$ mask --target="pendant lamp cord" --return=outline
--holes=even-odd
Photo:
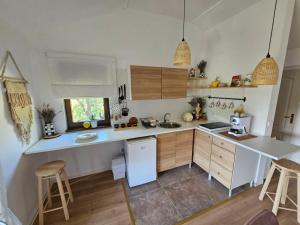
[[[184,31],[185,27],[185,4],[186,0],[184,0],[184,8],[183,21],[183,36],[182,41],[185,41],[184,37],[184,33],[185,29]],[[276,1],[277,1],[278,0],[276,0]]]
[[[275,5],[273,17],[272,25],[270,37],[268,51],[267,58],[271,57],[270,56],[269,51],[270,53],[270,48],[272,39],[273,31],[274,26],[275,16],[277,5],[277,0],[275,0]]]

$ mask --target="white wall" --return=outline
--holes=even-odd
[[[73,52],[86,54],[107,55],[116,57],[119,69],[127,69],[129,65],[172,66],[173,55],[178,44],[182,37],[181,35],[182,21],[171,18],[128,9],[115,12],[111,14],[94,17],[85,17],[80,20],[65,24],[65,23],[46,29],[34,38],[38,46],[31,52],[33,81],[37,88],[34,94],[39,97],[39,104],[46,102],[54,106],[58,110],[64,111],[58,115],[55,121],[58,131],[65,131],[66,127],[66,122],[63,103],[63,99],[55,97],[52,91],[49,80],[47,62],[45,55],[45,51]],[[71,177],[84,175],[90,173],[106,170],[111,168],[110,164],[112,157],[119,153],[123,145],[122,141],[110,144],[100,145],[48,154],[49,160],[54,159],[65,159],[67,163],[67,171]],[[147,116],[153,116],[158,119],[162,119],[164,113],[168,112],[172,113],[172,118],[176,119],[180,118],[182,113],[191,109],[187,102],[187,98],[177,100],[127,101],[130,109],[130,116],[144,117]],[[192,62],[198,62],[202,52],[202,37],[200,32],[194,25],[187,25],[186,34],[186,38],[192,50]],[[111,102],[115,101],[115,98],[110,98]]]
[[[206,41],[206,58],[208,62],[207,73],[210,81],[216,78],[216,76],[220,76],[221,80],[230,83],[233,74],[243,74],[241,75],[251,74],[258,63],[266,54],[274,6],[274,1],[270,0],[264,0],[259,2],[229,19],[219,24],[205,33]],[[280,79],[278,85],[273,88],[272,86],[261,86],[257,88],[241,90],[235,89],[229,90],[212,90],[209,94],[218,96],[237,97],[247,97],[247,101],[245,105],[247,111],[254,116],[252,126],[252,132],[261,135],[269,134],[268,127],[272,127],[273,120],[275,109],[271,108],[276,105],[277,93],[272,89],[277,89],[280,85]],[[279,66],[280,78],[282,73],[286,51],[294,4],[294,0],[279,1],[276,14],[276,18],[271,49],[271,55],[276,58]],[[214,110],[214,116],[227,121],[231,112],[222,112]],[[272,99],[275,98],[275,104],[271,104]]]
[[[290,69],[300,68],[300,48],[297,48],[293,49],[289,49],[287,52],[285,63],[285,68]]]
[[[29,224],[31,221],[36,210],[36,181],[34,173],[35,168],[45,159],[42,155],[36,155],[29,157],[24,156],[23,151],[29,146],[25,145],[22,145],[17,135],[17,132],[11,119],[7,102],[4,90],[1,84],[0,111],[0,141],[1,145],[0,152],[0,160],[3,170],[4,178],[7,189],[9,207],[18,217],[24,224]],[[25,39],[17,32],[11,29],[2,21],[0,21],[0,56],[2,60],[6,50],[10,50],[14,56],[19,66],[25,77],[29,80],[31,80],[30,60],[30,47]],[[34,123],[32,127],[31,144],[38,140],[39,136],[39,130],[38,126],[39,122],[35,113],[34,114]],[[8,71],[11,75],[15,74],[13,68],[9,66]],[[32,85],[29,85],[30,93],[32,89]],[[32,102],[36,102],[34,98]]]

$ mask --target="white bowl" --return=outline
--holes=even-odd
[[[91,139],[97,137],[97,133],[93,132],[89,132],[91,133],[85,133],[78,135],[76,139],[79,140],[86,140]]]

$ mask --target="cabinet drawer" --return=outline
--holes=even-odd
[[[231,171],[233,170],[233,168],[235,156],[232,152],[229,152],[229,151],[222,148],[214,144],[212,146],[212,151],[211,160],[216,162],[227,169]]]
[[[218,146],[226,149],[233,153],[235,153],[236,145],[229,142],[228,142],[216,137],[213,138],[213,143]]]
[[[232,173],[233,172],[229,171],[215,162],[213,161],[211,161],[210,169],[210,173],[212,176],[230,190],[231,186]]]
[[[195,132],[195,139],[197,139],[197,138],[206,142],[207,142],[211,143],[212,141],[212,136],[206,132],[199,130],[196,129]]]
[[[193,162],[195,163],[208,173],[209,173],[210,165],[210,158],[206,158],[206,157],[198,153],[194,152],[193,158]]]

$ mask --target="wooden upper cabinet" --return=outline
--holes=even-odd
[[[162,99],[166,99],[185,98],[187,95],[187,81],[188,71],[187,69],[173,68],[162,68]]]
[[[162,89],[161,83],[162,75],[161,77],[161,72],[162,68],[160,67],[138,66],[131,66],[131,83],[132,99],[135,100],[156,99],[161,99],[162,97],[161,89]]]

